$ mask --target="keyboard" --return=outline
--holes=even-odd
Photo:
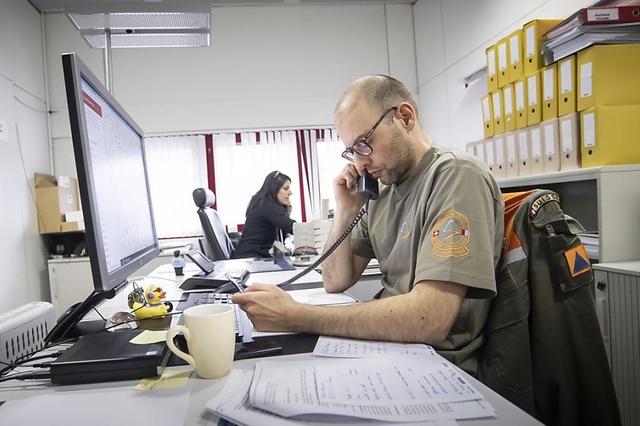
[[[224,293],[202,292],[195,292],[193,293],[189,293],[187,299],[179,303],[178,308],[179,311],[183,311],[188,308],[191,307],[204,304],[230,304],[233,306],[235,315],[235,323],[236,341],[241,341],[244,334],[241,326],[242,322],[241,315],[245,315],[243,311],[231,301],[231,294]],[[179,319],[178,324],[183,324],[183,318]]]

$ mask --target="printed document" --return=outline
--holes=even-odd
[[[223,388],[219,391],[215,397],[208,401],[207,408],[216,415],[231,422],[242,425],[296,426],[302,425],[300,420],[285,418],[272,413],[255,408],[249,404],[248,397],[254,371],[234,369],[230,373]],[[327,417],[324,421],[320,418],[313,421],[305,421],[304,425],[317,426],[331,425],[350,426],[374,426],[382,424],[376,421],[361,419],[338,419],[334,417]],[[407,423],[392,423],[386,422],[383,424],[400,424],[404,426],[454,426],[458,423],[454,420],[450,419],[429,422]],[[461,404],[467,404],[467,402],[462,402]]]
[[[304,418],[309,415],[344,416],[382,421],[417,422],[445,419],[477,418],[494,416],[494,410],[477,390],[460,374],[454,366],[442,357],[430,359],[421,358],[349,359],[320,359],[292,362],[267,361],[256,363],[248,402],[253,406],[286,417]],[[459,409],[451,408],[447,402],[476,401]]]
[[[313,356],[326,357],[348,358],[415,357],[421,357],[431,359],[440,356],[432,347],[424,344],[414,343],[400,343],[380,341],[358,340],[354,339],[320,336],[314,349]]]

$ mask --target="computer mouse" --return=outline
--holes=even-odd
[[[135,315],[129,312],[116,312],[106,321],[105,325],[105,329],[109,331],[114,331],[124,329],[137,329],[138,327]]]

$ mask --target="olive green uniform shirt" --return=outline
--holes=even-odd
[[[382,275],[383,297],[407,293],[418,283],[425,280],[449,281],[466,286],[467,291],[458,315],[445,341],[435,347],[442,355],[472,374],[477,372],[477,351],[483,344],[482,330],[487,317],[491,298],[496,294],[495,271],[501,252],[504,228],[504,205],[500,190],[485,164],[468,155],[441,149],[431,148],[407,178],[398,185],[381,185],[379,200],[370,201],[368,211],[352,233],[351,244],[353,253],[366,258],[378,258]]]

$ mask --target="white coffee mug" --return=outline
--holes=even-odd
[[[235,315],[233,306],[225,304],[206,304],[190,307],[183,312],[184,324],[172,326],[167,333],[166,342],[171,351],[190,364],[201,378],[211,379],[225,376],[230,370],[232,365],[235,351]],[[174,338],[179,333],[183,334],[187,342],[189,355],[175,347]]]

